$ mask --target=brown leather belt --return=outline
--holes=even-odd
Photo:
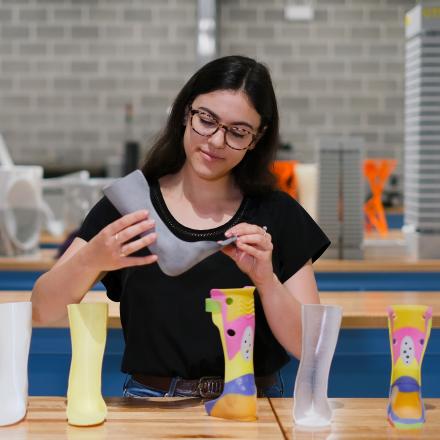
[[[131,375],[133,379],[143,385],[156,390],[161,391],[170,395],[179,396],[177,395],[192,397],[213,398],[217,397],[223,392],[224,382],[223,377],[202,377],[199,379],[187,379],[146,375],[137,373]],[[257,388],[258,395],[262,395],[262,390],[278,383],[276,374],[273,374],[265,376],[255,377],[255,381]]]

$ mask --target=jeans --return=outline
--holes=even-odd
[[[178,377],[173,381],[168,391],[157,390],[146,386],[134,380],[131,375],[127,375],[123,388],[123,396],[126,397],[138,398],[157,397],[188,397],[178,393],[174,389]],[[262,389],[258,389],[258,397],[283,397],[284,393],[284,384],[280,372],[276,372],[276,383],[269,387]]]

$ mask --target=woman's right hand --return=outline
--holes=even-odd
[[[131,266],[136,266],[150,264],[157,261],[157,255],[138,256],[136,257],[130,255],[139,250],[152,244],[156,239],[156,234],[153,232],[138,238],[132,241],[132,239],[149,230],[154,228],[155,223],[153,219],[149,219],[149,213],[145,210],[141,210],[126,215],[108,225],[104,228],[92,239],[87,244],[83,249],[85,260],[89,266],[94,267],[100,272],[105,272],[119,269]]]

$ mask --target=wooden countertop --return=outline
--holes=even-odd
[[[320,292],[322,304],[338,305],[343,308],[342,328],[387,328],[387,306],[395,304],[421,304],[433,306],[433,328],[440,328],[440,292],[400,292],[387,291],[381,292],[353,292],[344,291],[340,292]],[[83,301],[88,302],[107,302],[109,306],[109,315],[108,328],[120,328],[119,304],[108,299],[105,292],[101,291],[88,292]],[[0,302],[30,301],[31,291],[0,291]],[[49,325],[43,327],[68,327],[67,318],[63,320]]]
[[[431,306],[433,309],[433,320],[432,324],[433,328],[440,328],[440,291],[428,291],[410,291],[406,292],[402,291],[373,291],[367,292],[355,291],[353,292],[347,291],[340,292],[321,292],[320,296],[322,304],[335,305],[340,305],[343,309],[342,328],[388,328],[387,317],[387,307],[391,305],[404,304],[419,304]]]
[[[440,272],[440,259],[430,260],[413,260],[402,258],[403,259],[348,260],[325,259],[321,258],[313,265],[315,272]],[[41,249],[35,254],[30,256],[8,257],[0,257],[0,270],[33,271],[46,271],[50,269],[54,263],[57,249]]]
[[[440,399],[424,399],[426,410],[426,424],[421,430],[407,431],[399,430],[390,426],[387,421],[386,413],[387,399],[376,398],[354,399],[335,398],[330,400],[334,409],[332,423],[330,427],[321,430],[309,431],[300,430],[298,427],[294,427],[292,411],[293,405],[293,399],[275,399],[271,398],[270,402],[284,432],[285,438],[291,440],[304,440],[309,439],[318,440],[363,439],[367,440],[394,439],[438,439],[440,430]]]
[[[54,264],[57,251],[56,249],[41,249],[34,254],[22,256],[12,257],[0,257],[0,270],[23,271],[46,271],[50,269]]]
[[[111,301],[107,296],[105,291],[93,291],[87,293],[82,302],[92,303],[101,302],[105,302],[109,304],[108,328],[121,328],[119,307],[119,303]],[[31,295],[31,291],[0,291],[0,303],[30,301]],[[39,327],[64,328],[69,326],[67,315],[64,319],[48,324],[42,325],[36,324],[33,326],[37,328]]]
[[[12,426],[6,427],[0,427],[0,439],[17,440],[53,439],[86,440],[122,439],[127,440],[152,439],[204,438],[227,439],[283,439],[283,434],[270,405],[268,399],[258,399],[258,420],[254,422],[241,422],[219,419],[208,416],[201,401],[197,399],[170,398],[150,399],[146,401],[136,401],[132,399],[114,398],[107,398],[108,414],[106,422],[98,426],[90,427],[77,427],[68,425],[66,419],[66,408],[65,397],[30,397],[27,416],[24,420]]]
[[[52,235],[45,231],[43,231],[40,235],[40,243],[43,244],[47,244],[60,245],[65,241],[69,234],[68,232],[63,232],[61,235],[57,236]]]
[[[213,438],[218,439],[271,439],[307,440],[402,439],[437,439],[440,427],[440,399],[424,399],[426,410],[426,423],[422,429],[415,431],[402,431],[390,426],[386,418],[387,399],[377,398],[354,399],[338,398],[329,399],[334,409],[332,424],[327,428],[306,431],[294,426],[292,414],[293,399],[258,399],[258,420],[254,422],[236,422],[207,416],[200,400],[176,398],[150,399],[146,401],[118,398],[107,398],[108,414],[107,419],[103,424],[92,427],[77,427],[68,425],[66,419],[66,402],[64,397],[30,397],[27,415],[24,420],[14,425],[0,428],[0,438],[9,440],[64,439],[72,440],[141,439]]]

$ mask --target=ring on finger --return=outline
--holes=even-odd
[[[263,237],[265,237],[267,233],[267,226],[263,226],[262,229],[264,230]]]

